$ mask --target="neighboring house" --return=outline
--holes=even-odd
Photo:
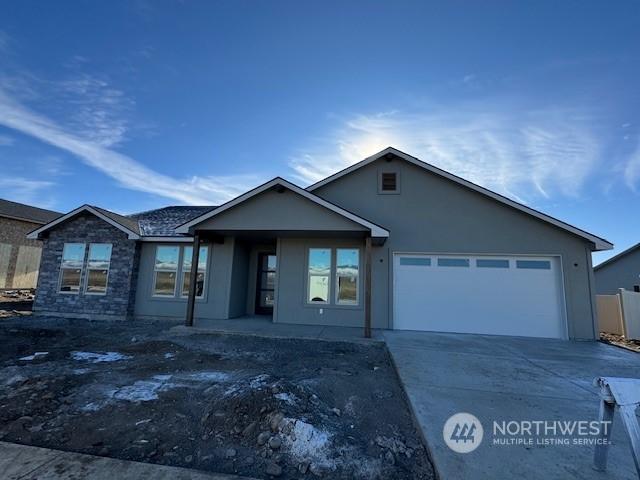
[[[594,272],[597,294],[603,295],[616,294],[620,288],[632,291],[635,290],[640,291],[640,243],[639,243],[616,255],[594,267]]]
[[[161,318],[184,319],[225,319],[257,314],[272,315],[273,322],[438,331],[581,339],[596,339],[594,295],[591,252],[613,248],[609,242],[474,184],[390,147],[305,189],[278,177],[218,207],[172,207],[125,217],[87,204],[32,232],[30,238],[43,240],[45,244],[35,308],[38,313],[96,318]],[[190,275],[192,264],[197,264],[197,273]]]
[[[33,230],[59,217],[61,213],[34,207],[6,200],[0,199],[0,289],[36,288],[37,279],[41,253],[42,241],[27,239],[26,235]]]

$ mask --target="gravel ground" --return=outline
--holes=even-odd
[[[411,416],[385,345],[259,338],[249,336],[202,334],[179,336],[168,331],[167,324],[102,323],[29,317],[0,319],[0,440],[125,459],[265,478],[406,479],[431,479],[435,476]]]
[[[600,337],[602,342],[606,343],[640,353],[640,341],[638,340],[628,339],[621,335],[614,334],[601,332]]]

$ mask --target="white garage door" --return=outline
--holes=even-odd
[[[394,254],[394,329],[483,334],[565,338],[564,303],[560,264],[557,257],[529,256],[476,256],[405,254]]]

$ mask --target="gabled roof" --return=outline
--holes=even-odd
[[[62,215],[62,213],[32,206],[7,200],[0,199],[0,217],[22,220],[34,223],[45,224]]]
[[[637,243],[629,248],[602,262],[594,267],[594,271],[599,269],[605,266],[615,262],[632,253],[639,249],[640,249],[640,243]]]
[[[138,224],[135,220],[98,207],[85,204],[66,214],[29,233],[26,238],[35,239],[39,239],[41,234],[53,228],[57,225],[83,212],[89,212],[127,234],[129,239],[140,239],[140,234]]]
[[[176,233],[188,234],[190,228],[226,211],[259,194],[277,186],[283,187],[296,193],[316,204],[321,206],[370,230],[372,237],[385,238],[389,236],[389,231],[378,225],[354,214],[311,193],[280,177],[276,177],[268,182],[253,189],[235,198],[213,210],[189,221],[175,229]]]
[[[398,157],[410,163],[465,187],[489,197],[498,202],[509,206],[555,226],[594,243],[595,250],[609,250],[613,248],[613,244],[608,241],[562,221],[487,189],[416,158],[392,147],[387,148],[310,186],[305,189],[311,193],[321,187],[377,160],[388,155]]]

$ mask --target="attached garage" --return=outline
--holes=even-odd
[[[393,324],[395,329],[555,338],[567,338],[561,266],[559,257],[547,256],[485,256],[410,254],[395,253],[393,262],[394,290],[393,302],[394,308]]]

